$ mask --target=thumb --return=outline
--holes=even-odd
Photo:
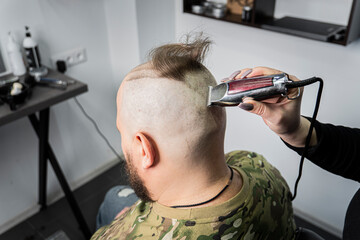
[[[266,112],[266,104],[261,102],[259,102],[249,98],[247,98],[243,99],[243,102],[238,105],[240,108],[249,112],[253,113],[262,117],[264,117],[264,116]]]

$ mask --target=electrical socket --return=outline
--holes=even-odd
[[[77,48],[75,49],[69,50],[55,55],[51,57],[51,60],[54,68],[56,69],[57,67],[56,63],[58,60],[62,60],[65,61],[67,69],[68,68],[78,64],[83,63],[87,61],[86,49],[84,48]]]

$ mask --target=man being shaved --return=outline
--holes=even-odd
[[[226,123],[226,116],[224,108],[216,107],[207,107],[208,86],[216,86],[216,80],[202,62],[211,42],[206,38],[199,37],[182,44],[168,44],[155,49],[151,52],[149,61],[133,69],[124,79],[119,89],[117,97],[117,126],[121,134],[122,144],[131,186],[140,199],[120,214],[110,224],[99,229],[91,239],[177,239],[182,240],[199,239],[294,239],[295,229],[289,188],[279,172],[260,155],[253,152],[235,151],[224,155],[224,139]]]

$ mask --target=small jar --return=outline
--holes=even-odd
[[[192,5],[192,12],[196,14],[202,14],[204,13],[204,9],[205,9],[203,6],[199,5]]]
[[[250,6],[244,6],[242,12],[242,21],[245,22],[249,22],[251,21],[252,9]]]
[[[212,13],[213,17],[218,18],[223,18],[225,16],[226,10],[227,9],[221,8],[213,8]]]
[[[212,7],[212,16],[216,18],[221,18],[225,17],[227,8],[226,4],[220,3],[214,3]]]
[[[211,2],[205,1],[201,3],[203,4],[202,5],[204,8],[204,14],[208,16],[212,16],[212,12],[213,4]]]

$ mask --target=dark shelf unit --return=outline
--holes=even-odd
[[[203,14],[197,14],[192,12],[192,5],[201,5],[203,1],[201,0],[183,0],[183,12],[186,13],[214,19],[221,21],[229,22],[251,27],[263,29],[297,36],[346,46],[360,37],[360,0],[353,0],[348,23],[346,26],[339,25],[322,22],[314,21],[287,16],[283,18],[279,19],[274,18],[275,0],[254,0],[252,8],[252,17],[250,22],[243,22],[241,16],[237,14],[232,14],[228,11],[224,18],[217,18]]]

